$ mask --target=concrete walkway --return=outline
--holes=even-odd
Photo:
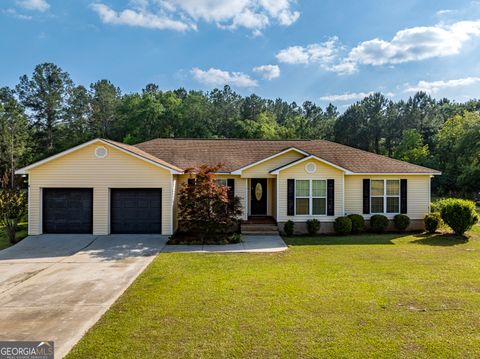
[[[242,235],[242,242],[234,244],[220,245],[166,245],[162,250],[162,252],[170,252],[201,253],[262,253],[281,252],[289,249],[281,237],[278,235]]]
[[[17,340],[42,341],[53,340],[55,344],[55,358],[62,358],[84,334],[105,312],[155,257],[165,245],[166,237],[160,236],[129,236],[53,235],[29,237],[18,244],[0,252],[0,340]]]

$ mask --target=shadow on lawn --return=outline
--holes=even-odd
[[[286,237],[285,240],[288,245],[296,246],[309,245],[394,245],[393,240],[411,235],[411,233],[397,234],[399,233],[392,233],[390,234],[363,234],[344,236],[330,236],[330,235],[310,237],[299,236],[295,237]]]
[[[468,238],[450,233],[444,233],[430,234],[424,233],[422,234],[415,235],[415,239],[412,243],[424,245],[437,246],[451,246],[468,243]]]

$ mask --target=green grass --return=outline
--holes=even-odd
[[[19,240],[24,238],[27,236],[28,226],[27,222],[23,222],[19,224],[19,230],[16,235],[18,241]],[[0,227],[0,250],[4,249],[10,246],[12,245],[6,236],[4,232],[2,227]]]
[[[287,252],[272,254],[161,254],[89,332],[71,352],[69,358],[300,358],[337,357],[359,358],[370,357],[392,358],[475,357],[480,353],[480,227],[475,227],[467,240],[452,235],[392,234],[377,235],[306,237],[288,239],[290,248]]]

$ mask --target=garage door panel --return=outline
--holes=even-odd
[[[93,190],[85,188],[43,188],[43,233],[92,233],[93,223]]]
[[[162,219],[161,206],[162,196],[161,189],[111,189],[111,233],[161,233],[161,217]]]

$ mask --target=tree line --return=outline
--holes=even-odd
[[[440,195],[477,196],[480,190],[480,100],[471,100],[464,103],[458,103],[445,99],[437,100],[423,92],[418,92],[407,100],[392,101],[380,93],[373,94],[350,106],[342,114],[331,104],[323,108],[310,101],[299,104],[278,99],[274,100],[262,98],[256,95],[240,96],[228,86],[210,91],[188,91],[183,88],[164,92],[155,84],[148,84],[138,93],[124,93],[108,80],[102,79],[87,87],[75,84],[68,73],[53,63],[44,63],[36,66],[32,74],[21,76],[15,88],[0,87],[0,172],[10,171],[94,138],[101,137],[133,144],[156,138],[241,138],[264,139],[325,139],[441,170],[444,174],[434,180],[434,191]]]

